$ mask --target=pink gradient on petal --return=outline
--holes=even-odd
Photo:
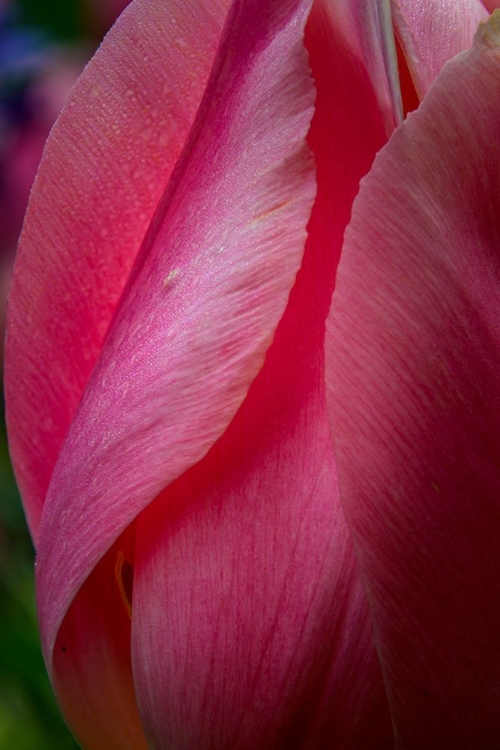
[[[260,4],[243,7],[237,4],[186,150],[161,203],[60,454],[44,508],[38,556],[38,603],[44,647],[49,661],[58,627],[77,589],[120,532],[168,484],[201,458],[229,424],[260,367],[292,287],[304,250],[307,222],[315,195],[314,164],[305,140],[313,110],[314,89],[299,34],[301,13],[290,0],[283,0],[268,14]],[[60,569],[66,570],[61,587]],[[71,547],[62,541],[71,537]]]
[[[317,89],[316,111],[309,138],[318,163],[318,195],[308,227],[309,235],[302,267],[263,367],[235,418],[205,458],[162,493],[138,518],[132,640],[134,674],[141,713],[152,747],[304,748],[337,747],[389,748],[393,746],[391,726],[364,598],[355,567],[349,533],[339,506],[331,442],[324,405],[323,356],[324,321],[329,304],[344,227],[349,217],[350,201],[384,136],[383,121],[368,79],[320,4],[316,4],[308,21],[306,41]],[[359,130],[352,127],[354,111],[359,118]]]
[[[392,11],[396,32],[407,61],[419,99],[424,97],[433,81],[445,63],[457,54],[470,47],[479,23],[487,18],[487,13],[480,0],[438,0],[434,3],[427,0],[391,0]]]
[[[396,741],[404,748],[495,748],[500,737],[499,691],[500,651],[498,636],[500,605],[498,539],[500,535],[500,260],[499,256],[500,92],[500,14],[480,30],[474,48],[445,67],[417,111],[410,115],[379,156],[362,186],[346,236],[326,338],[328,395],[343,504],[354,540],[369,604],[395,729]]]
[[[122,535],[95,568],[74,599],[59,631],[55,647],[52,668],[52,684],[65,718],[82,747],[94,750],[146,750],[147,746],[137,709],[130,662],[130,640],[131,620],[127,605],[133,591],[134,529],[130,528]],[[124,583],[124,564],[126,578]]]
[[[229,0],[198,3],[196,13],[181,0],[166,5],[146,0],[136,3],[124,13],[78,81],[50,137],[32,195],[14,269],[9,308],[9,332],[6,349],[6,395],[11,454],[31,531],[36,542],[45,495],[58,453],[92,369],[132,265],[192,123],[206,84]]]
[[[305,353],[301,337],[293,337],[299,353],[287,359],[302,384],[310,387],[307,404],[298,388],[291,387],[280,363],[286,338],[282,337],[238,416],[210,455],[166,491],[137,521],[138,541],[134,587],[132,649],[138,704],[152,749],[214,747],[239,749],[310,748],[392,747],[390,724],[364,596],[357,573],[349,534],[338,500],[332,448],[318,371],[304,374],[298,359]]]

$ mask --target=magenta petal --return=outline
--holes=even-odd
[[[312,113],[314,90],[302,41],[302,29],[309,3],[285,0],[273,4],[236,2],[191,138],[160,206],[59,457],[49,489],[40,532],[38,564],[39,613],[45,654],[50,655],[57,630],[76,590],[122,530],[166,486],[202,457],[229,424],[260,367],[281,317],[302,258],[315,187],[313,162],[305,141]]]
[[[371,82],[383,117],[387,136],[402,119],[402,106],[398,75],[397,59],[390,4],[389,0],[318,0],[316,5],[323,8],[331,24],[360,64],[360,68],[366,72]]]
[[[136,1],[121,17],[77,83],[47,145],[31,199],[15,265],[10,296],[5,383],[11,454],[31,530],[36,541],[43,503],[56,458],[97,357],[118,300],[151,218],[186,139],[208,78],[229,0],[215,0],[187,4],[182,0],[159,3]]]
[[[134,533],[133,527],[122,535],[94,569],[74,598],[58,633],[51,668],[52,684],[62,712],[74,735],[85,750],[145,750],[147,745],[137,708],[130,658],[130,632],[131,628],[130,603],[133,589]]]
[[[339,504],[332,448],[321,385],[317,376],[307,378],[311,393],[306,404],[298,400],[284,381],[282,369],[275,366],[282,347],[278,347],[256,381],[242,410],[211,453],[163,494],[137,521],[136,575],[134,580],[132,659],[139,709],[151,749],[223,747],[233,750],[315,748],[391,747],[386,705],[364,595],[358,577],[349,532]],[[297,355],[289,357],[290,367],[300,368]],[[269,391],[269,382],[283,391]]]
[[[422,99],[440,70],[447,61],[460,52],[470,47],[479,23],[487,18],[487,13],[480,0],[391,0],[395,28],[416,88],[418,96]]]
[[[302,266],[263,366],[234,419],[207,455],[173,484],[137,518],[132,637],[132,661],[139,707],[151,747],[249,749],[392,748],[391,726],[365,602],[354,561],[349,532],[340,508],[324,398],[324,329],[343,232],[358,183],[384,139],[383,121],[368,77],[321,2],[313,6],[306,30],[306,43],[317,88],[316,108],[308,141],[318,160],[318,194],[308,227],[309,236]]]
[[[500,376],[500,189],[500,14],[479,31],[474,49],[451,62],[441,73],[418,111],[409,117],[380,154],[357,199],[346,238],[327,335],[329,401],[338,462],[341,495],[356,546],[385,678],[397,739],[404,748],[496,747],[500,739],[500,650],[498,632],[500,617]]]

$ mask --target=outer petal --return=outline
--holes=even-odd
[[[500,259],[499,255],[500,93],[500,18],[498,14],[479,34],[474,48],[445,67],[421,106],[393,136],[364,183],[348,229],[327,336],[329,400],[338,461],[341,493],[358,552],[399,743],[406,748],[439,747],[496,747],[500,739],[499,697],[500,661],[498,626],[500,619],[500,567],[498,545],[500,530]]]
[[[260,367],[283,311],[303,253],[308,220],[315,192],[313,164],[305,139],[311,118],[314,90],[300,36],[300,22],[306,7],[295,0],[285,0],[273,4],[236,2],[191,138],[143,246],[129,284],[56,465],[47,498],[41,528],[38,561],[39,611],[44,649],[50,663],[55,636],[72,597],[98,561],[132,519],[168,484],[201,458],[229,424]]]
[[[413,79],[417,93],[422,100],[433,81],[445,63],[458,53],[470,47],[479,23],[487,18],[487,13],[480,0],[415,0],[391,0],[395,28]]]
[[[300,348],[286,361],[310,392],[306,405],[282,371],[282,346],[275,349],[236,420],[208,457],[169,488],[138,520],[133,609],[133,667],[139,708],[151,748],[189,750],[212,747],[230,750],[316,748],[392,747],[392,733],[364,595],[358,577],[349,533],[339,502],[330,436],[319,373],[307,373],[298,358],[307,353],[299,340],[293,340]],[[273,397],[268,385],[276,386]]]
[[[123,14],[78,82],[50,138],[34,188],[17,257],[10,295],[5,384],[11,453],[32,533],[36,540],[43,503],[57,455],[95,361],[136,254],[189,131],[207,81],[229,0],[215,0],[193,4],[180,0],[164,3],[142,0],[135,3]]]
[[[309,237],[301,269],[263,368],[230,426],[204,459],[174,483],[138,518],[133,603],[133,665],[140,711],[152,748],[202,748],[373,748],[392,747],[392,732],[364,600],[355,567],[349,533],[339,506],[335,472],[324,401],[323,362],[324,328],[343,232],[360,176],[369,168],[374,152],[384,139],[383,121],[367,76],[322,5],[317,2],[308,21],[306,40],[317,88],[316,109],[309,140],[318,160],[318,194],[309,225]]]
[[[148,342],[138,337],[137,320],[132,317],[135,314],[134,294],[146,294],[149,283],[154,293],[155,271],[165,259],[158,250],[168,247],[168,235],[163,244],[156,244],[175,206],[175,228],[182,227],[183,210],[191,209],[190,224],[196,215],[191,202],[184,208],[183,195],[200,201],[198,220],[211,217],[206,204],[219,197],[219,206],[225,207],[224,180],[220,184],[210,179],[210,167],[217,175],[218,160],[229,154],[237,163],[238,173],[252,180],[252,172],[244,169],[244,160],[247,157],[256,167],[256,149],[261,147],[254,134],[262,132],[262,147],[266,146],[266,167],[269,170],[269,153],[278,160],[283,138],[294,155],[283,174],[278,170],[276,189],[307,196],[309,180],[299,151],[298,131],[306,133],[308,87],[297,21],[304,14],[306,5],[296,4],[295,15],[291,14],[292,4],[274,4],[271,15],[265,6],[248,6],[245,12],[257,14],[250,23],[248,18],[238,16],[243,7],[237,5],[220,60],[232,49],[231,70],[235,70],[244,95],[246,85],[266,100],[264,124],[256,117],[263,108],[250,97],[242,115],[229,72],[218,67],[207,95],[207,110],[204,113],[203,130],[193,139],[185,163],[177,175],[176,189],[158,219],[158,235],[150,240],[134,274],[135,284],[132,281],[62,454],[48,501],[45,515],[47,526],[42,531],[39,556],[40,609],[46,645],[56,636],[60,620],[73,594],[98,557],[132,515],[178,472],[183,471],[195,458],[204,440],[213,442],[221,405],[225,406],[219,394],[225,392],[226,378],[240,376],[234,358],[242,367],[246,377],[254,377],[243,355],[247,351],[245,318],[235,321],[244,337],[235,339],[231,327],[239,303],[243,317],[249,299],[239,296],[246,291],[241,282],[248,281],[260,261],[258,254],[247,257],[238,284],[226,303],[231,314],[221,321],[219,315],[212,315],[210,306],[203,308],[204,279],[218,279],[217,298],[223,300],[236,261],[245,247],[227,231],[224,244],[226,252],[209,254],[211,270],[208,271],[203,257],[193,266],[194,295],[190,286],[189,246],[186,250],[181,274],[167,272],[167,269],[158,268],[161,283],[166,281],[174,314],[180,314],[184,309],[183,330],[196,333],[193,322],[208,334],[205,337],[188,337],[184,352],[182,339],[174,346],[179,329],[164,324],[162,305],[155,304],[158,326],[168,334],[170,360],[155,372],[150,365],[161,337]],[[354,64],[348,50],[333,35],[320,6],[317,7],[318,24],[314,31],[315,75],[323,91],[322,115],[317,126],[321,135],[314,145],[320,162],[318,179],[328,185],[317,204],[315,222],[311,224],[311,233],[316,234],[315,252],[310,255],[306,284],[298,289],[299,306],[294,306],[283,345],[276,349],[274,368],[279,365],[279,386],[283,376],[283,364],[292,348],[297,347],[296,362],[305,368],[300,377],[287,378],[292,387],[291,408],[280,417],[289,426],[299,423],[288,444],[287,461],[276,475],[257,476],[249,483],[249,499],[253,500],[246,519],[254,513],[256,480],[265,481],[268,487],[277,478],[280,491],[276,498],[270,489],[269,520],[279,520],[281,514],[285,526],[282,534],[277,530],[276,544],[283,554],[272,602],[267,606],[266,628],[273,611],[283,611],[275,597],[285,569],[290,533],[296,531],[302,560],[312,543],[311,537],[321,518],[326,527],[318,544],[327,559],[324,562],[319,550],[307,564],[308,573],[315,572],[311,590],[305,576],[295,571],[294,580],[301,585],[300,601],[312,609],[310,618],[301,605],[300,615],[316,658],[289,690],[281,686],[295,702],[309,684],[316,691],[317,704],[324,699],[316,717],[307,716],[309,739],[330,737],[332,727],[349,747],[349,738],[360,737],[378,747],[388,739],[387,713],[384,712],[384,696],[366,617],[366,610],[353,567],[352,552],[342,518],[334,520],[337,507],[333,488],[331,454],[328,453],[328,436],[325,433],[323,395],[321,393],[323,323],[332,287],[341,238],[359,178],[369,167],[376,149],[384,141],[383,126],[366,73]],[[293,217],[302,216],[303,223],[308,212],[302,196],[296,207],[282,208],[269,218],[277,223],[267,225],[262,216],[259,235],[260,250],[271,253],[265,242],[266,232],[275,231],[272,260],[273,282],[280,283],[282,226],[286,226],[289,238],[293,230]],[[270,384],[265,401],[255,413],[256,424],[251,439],[258,451],[258,429],[269,418],[271,451],[268,454],[271,468],[275,465],[279,444],[272,440],[282,423],[278,419],[283,401],[278,404],[275,378],[263,373],[262,381]],[[148,584],[143,550],[161,551],[161,544],[153,548],[144,542],[154,533],[148,512],[144,522],[144,537],[139,542],[134,599],[139,607],[145,589],[140,582]],[[255,346],[256,334],[262,335],[268,276],[257,278],[260,294],[253,294],[254,316],[259,327],[248,329],[252,347]],[[106,429],[106,403],[101,396],[122,396],[130,381],[131,396],[136,399],[136,410],[111,410],[109,427]],[[307,465],[308,472],[298,472],[296,478],[301,483],[288,509],[278,510],[284,487],[284,502],[292,489],[291,471]],[[234,117],[229,148],[223,149],[229,128],[221,127],[219,101],[226,102],[224,117]],[[267,47],[262,44],[262,21],[282,24],[282,31],[274,37],[271,25],[267,37],[273,41]],[[68,618],[86,586],[80,590],[59,632],[54,659],[58,660],[63,635],[67,635]],[[192,429],[194,438],[181,440],[178,434],[172,437],[168,425],[180,426],[180,429]],[[259,54],[251,56],[256,67],[247,71],[243,63],[254,44]],[[231,192],[253,195],[247,187],[229,180]],[[96,444],[91,419],[99,421],[103,442]],[[155,410],[151,425],[136,419],[137,414]],[[311,441],[310,458],[298,463],[305,441]],[[353,125],[353,109],[364,112],[359,131]],[[219,336],[222,321],[229,341],[236,341],[240,349],[226,346],[226,339]],[[302,528],[294,511],[302,508],[309,515]],[[155,387],[166,394],[173,406],[155,399]],[[244,125],[250,112],[253,126],[247,144]],[[227,374],[213,358],[213,349],[222,362],[234,368]],[[293,242],[286,241],[286,263],[292,263]],[[158,529],[168,523],[163,512],[154,520]],[[289,622],[294,609],[285,605],[283,625]],[[174,246],[169,272],[179,267]],[[307,504],[311,489],[316,489],[315,503],[310,509]],[[311,478],[318,469],[322,480],[311,488]],[[141,688],[141,704],[147,719],[145,688]],[[259,89],[252,77],[265,69]],[[68,580],[55,583],[62,566]],[[281,720],[281,733],[287,722],[290,732],[294,730],[286,716]],[[324,639],[331,640],[332,648],[324,654]],[[322,297],[319,306],[311,305],[311,296]],[[356,159],[350,158],[348,144],[355,146]],[[148,456],[135,473],[138,456]],[[332,72],[335,72],[335,98],[331,93]],[[271,288],[270,298],[275,306],[277,288]],[[276,399],[276,426],[270,408]],[[273,106],[286,118],[277,122]],[[190,354],[194,343],[195,360],[181,359]],[[179,373],[183,378],[176,384],[170,373]],[[230,520],[235,503],[228,496]],[[220,228],[224,214],[219,207],[217,219]],[[213,244],[220,250],[220,240],[210,234]],[[355,676],[351,678],[354,648],[356,667]],[[256,680],[261,695],[266,682]],[[307,654],[307,646],[298,641],[297,647]],[[233,169],[219,170],[232,178]],[[141,364],[141,357],[149,358],[147,368]],[[250,350],[249,360],[256,357],[256,349]],[[234,431],[247,428],[239,421]],[[209,141],[217,135],[217,149]],[[381,723],[373,730],[373,716]],[[275,638],[272,653],[281,645]],[[197,363],[209,371],[209,380]],[[235,584],[244,569],[235,572]],[[298,633],[297,622],[293,622],[295,639]],[[194,174],[199,192],[192,188]],[[293,332],[303,331],[299,342]],[[129,344],[125,338],[127,331],[133,337]],[[289,396],[283,387],[283,397],[286,404]],[[127,438],[120,444],[120,429]],[[275,679],[273,697],[280,686]],[[208,424],[205,435],[199,425]],[[257,467],[262,465],[262,456],[257,457]],[[116,354],[114,346],[126,347]],[[269,718],[269,703],[263,708]],[[258,14],[266,12],[258,25]],[[318,277],[324,285],[319,293]],[[333,54],[334,69],[328,65]],[[272,169],[268,177],[274,186]],[[242,537],[234,538],[238,548]],[[278,127],[277,142],[272,135]],[[254,648],[263,644],[256,638]],[[264,540],[257,546],[262,553]],[[176,234],[175,239],[191,236]],[[205,313],[200,322],[197,312]],[[153,734],[155,723],[148,723]],[[253,454],[249,466],[255,467]],[[293,265],[288,270],[293,280]],[[119,367],[129,364],[120,374]],[[311,393],[310,403],[303,400]],[[244,43],[239,34],[244,29]],[[249,407],[253,414],[255,401]],[[289,668],[285,663],[284,678]],[[290,588],[283,595],[290,597]],[[194,535],[201,526],[192,529]],[[270,192],[274,202],[274,189]]]

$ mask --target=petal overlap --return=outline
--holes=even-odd
[[[352,532],[371,613],[398,743],[407,748],[494,746],[500,736],[497,706],[500,663],[497,630],[499,616],[498,535],[500,531],[499,439],[500,335],[499,187],[500,71],[499,15],[479,30],[474,48],[446,65],[417,112],[410,115],[379,155],[359,194],[346,237],[327,334],[329,401],[343,503]]]
[[[9,305],[9,327],[6,345],[5,387],[11,454],[32,535],[36,544],[43,505],[57,456],[97,358],[118,301],[156,207],[185,142],[206,85],[230,0],[216,0],[187,5],[183,0],[174,0],[167,5],[146,0],[133,3],[121,16],[78,81],[47,144],[31,198],[13,272]]]
[[[58,628],[72,597],[101,557],[132,520],[167,485],[200,459],[229,423],[259,369],[284,308],[303,254],[307,222],[316,190],[312,159],[305,142],[312,112],[314,90],[300,33],[300,22],[305,23],[306,3],[283,1],[269,13],[260,5],[235,4],[194,129],[138,256],[119,307],[56,464],[45,506],[38,553],[38,601],[45,652],[50,656]],[[63,585],[54,589],[61,565],[66,573]],[[63,542],[70,535],[71,546]]]
[[[495,709],[500,662],[495,625],[499,615],[495,536],[500,529],[498,457],[500,336],[498,236],[500,15],[481,28],[473,49],[446,66],[446,60],[470,45],[476,24],[488,14],[480,0],[338,0],[216,0],[212,2],[133,0],[78,84],[49,141],[28,212],[11,293],[6,386],[13,458],[37,549],[37,597],[44,655],[61,708],[80,743],[89,750],[217,748],[221,750],[416,747],[491,745],[500,735]],[[403,114],[416,105],[410,73],[423,105],[400,126]]]
[[[422,99],[444,64],[454,56],[471,46],[478,24],[487,19],[487,12],[480,0],[440,0],[436,3],[425,0],[391,0],[392,11],[396,32],[403,50],[418,96]]]
[[[152,748],[197,747],[243,748],[392,747],[392,731],[363,591],[360,586],[348,530],[339,503],[334,462],[324,401],[323,354],[324,324],[332,292],[343,232],[360,177],[368,170],[377,148],[384,142],[384,118],[368,75],[323,4],[314,5],[306,29],[306,44],[317,90],[315,114],[308,140],[317,160],[318,193],[308,227],[308,239],[302,265],[262,368],[234,419],[207,455],[168,488],[137,518],[132,640],[132,656],[139,706]],[[353,111],[361,116],[359,130],[352,129]]]

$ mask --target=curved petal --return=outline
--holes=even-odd
[[[182,0],[160,3],[136,0],[118,21],[79,80],[50,137],[34,187],[14,269],[9,302],[5,384],[11,455],[32,534],[36,540],[44,499],[59,450],[94,365],[116,305],[156,206],[182,149],[206,85],[229,0],[212,0],[188,5]]]
[[[458,53],[470,47],[479,23],[487,18],[487,13],[480,0],[440,0],[433,2],[426,0],[391,0],[395,28],[420,99],[424,97],[435,78],[445,63]]]
[[[398,75],[398,67],[390,4],[390,0],[321,0],[317,5],[324,5],[331,23],[337,30],[352,53],[358,57],[371,82],[384,118],[387,137],[391,134],[395,126],[402,121],[402,106]]]
[[[366,74],[344,44],[323,5],[316,2],[307,25],[306,43],[317,88],[315,115],[308,140],[317,158],[318,194],[308,227],[309,238],[300,272],[263,367],[227,430],[203,460],[177,480],[138,517],[132,619],[133,668],[140,711],[152,748],[313,748],[388,748],[393,746],[388,710],[348,531],[338,500],[336,476],[324,400],[324,322],[330,302],[342,236],[358,182],[384,138],[383,121]]]
[[[392,731],[364,595],[356,568],[349,532],[339,504],[330,434],[318,371],[306,379],[311,393],[306,404],[290,386],[281,366],[283,351],[279,344],[238,416],[212,453],[159,497],[137,521],[137,552],[134,582],[132,656],[138,705],[152,749],[211,747],[245,749],[392,747]],[[301,368],[302,341],[293,340],[301,348],[288,360],[295,373]]]
[[[146,750],[147,745],[138,713],[132,676],[130,654],[130,633],[131,629],[130,604],[132,593],[134,550],[134,528],[126,531],[106,554],[89,576],[73,601],[59,631],[54,650],[52,669],[52,683],[62,711],[69,726],[81,745],[86,750]]]
[[[203,456],[231,421],[260,367],[283,311],[303,253],[307,224],[315,192],[313,163],[305,141],[311,118],[314,92],[300,33],[307,6],[294,0],[281,0],[268,9],[267,4],[235,2],[209,85],[189,142],[138,257],[135,269],[55,467],[42,519],[37,568],[39,614],[44,648],[49,663],[56,633],[73,596],[98,561],[130,521],[168,484]]]
[[[338,463],[341,496],[356,545],[388,691],[397,739],[402,747],[494,747],[500,736],[499,712],[500,654],[498,635],[500,607],[498,538],[500,534],[500,259],[499,255],[500,93],[500,13],[479,31],[473,50],[458,57],[443,70],[418,111],[410,116],[379,155],[359,194],[347,233],[327,335],[329,402]]]

